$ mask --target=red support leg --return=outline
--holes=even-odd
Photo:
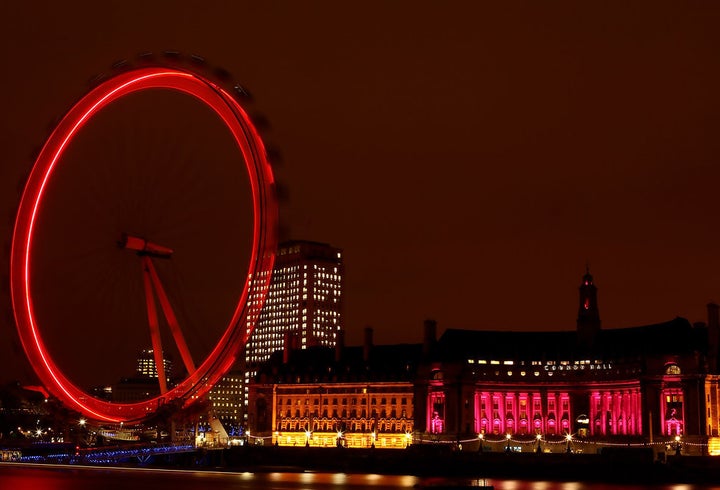
[[[167,381],[165,373],[163,353],[156,308],[154,297],[152,291],[151,272],[153,268],[148,256],[142,256],[144,288],[145,292],[149,324],[154,355],[156,371],[157,371],[161,394],[167,393]]]
[[[145,257],[149,274],[158,297],[164,314],[188,374],[189,375],[193,374],[195,370],[195,366],[176,317],[165,292],[162,286],[156,271],[149,258]]]

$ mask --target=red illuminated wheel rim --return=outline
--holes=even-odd
[[[103,82],[78,101],[60,121],[44,145],[35,162],[22,194],[13,232],[10,266],[10,279],[13,309],[18,333],[26,355],[37,375],[49,391],[69,408],[95,420],[113,422],[135,422],[151,416],[162,405],[173,402],[185,405],[204,395],[232,365],[241,346],[246,342],[250,332],[247,321],[257,316],[270,278],[276,245],[277,204],[275,200],[273,176],[262,140],[241,104],[226,90],[206,77],[185,69],[156,66],[147,66],[126,71]],[[230,132],[248,174],[251,190],[253,213],[252,248],[244,285],[229,323],[223,330],[219,340],[191,374],[161,395],[134,403],[115,403],[95,398],[80,388],[59,368],[42,337],[38,317],[35,312],[31,282],[33,240],[38,228],[37,217],[44,204],[46,190],[55,170],[62,165],[63,153],[78,133],[98,113],[110,104],[127,95],[152,89],[164,89],[181,93],[196,99],[215,113]],[[259,294],[260,301],[248,302],[251,285],[253,294]]]

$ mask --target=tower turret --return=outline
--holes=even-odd
[[[595,343],[596,337],[601,327],[601,323],[597,299],[597,289],[593,282],[593,278],[589,271],[589,265],[579,287],[579,307],[577,321],[577,330],[580,346],[586,349],[591,349]]]

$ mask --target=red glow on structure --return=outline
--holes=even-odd
[[[167,392],[167,377],[165,372],[163,351],[156,307],[152,291],[152,283],[149,269],[153,267],[148,257],[143,257],[143,282],[145,294],[148,319],[155,363],[155,367],[158,377],[161,396]]]
[[[173,253],[172,249],[150,242],[143,238],[132,236],[127,234],[123,234],[119,243],[122,248],[137,251],[139,255],[150,255],[150,256],[167,258],[171,257]]]
[[[445,396],[443,392],[433,392],[429,394],[428,400],[427,423],[428,430],[430,433],[439,434],[445,432]]]
[[[157,296],[171,332],[188,374],[194,373],[195,369],[195,364],[188,348],[176,317],[156,271],[149,256],[143,256],[143,274],[149,277],[152,288],[146,288],[147,302],[154,301],[151,294],[153,288]],[[156,355],[156,364],[157,362],[157,353]]]
[[[602,389],[597,389],[590,394],[590,433],[595,436],[622,435],[638,435],[642,433],[641,395],[639,387],[615,386],[608,385]]]
[[[664,434],[669,436],[678,435],[683,435],[684,431],[684,398],[682,388],[668,388],[661,391],[661,396],[662,404],[660,408],[661,426]]]
[[[201,365],[177,386],[158,397],[134,404],[114,404],[91,397],[67,379],[55,364],[41,338],[33,306],[30,269],[36,220],[47,184],[69,143],[92,117],[111,103],[131,93],[156,88],[179,91],[197,99],[213,110],[231,132],[243,159],[250,178],[253,200],[254,218],[251,260],[246,277],[262,277],[261,272],[272,270],[276,240],[277,206],[274,197],[274,181],[263,143],[245,111],[229,93],[209,80],[189,71],[164,67],[147,67],[127,71],[99,85],[77,102],[61,120],[45,144],[36,160],[23,192],[14,227],[10,264],[11,295],[18,332],[25,352],[37,375],[50,392],[69,407],[92,419],[116,422],[141,420],[172,399],[188,400],[205,394],[232,364],[238,347],[248,338],[243,318],[257,318],[248,309],[262,308],[262,300],[253,306],[247,305],[250,283],[247,279],[231,320],[219,342]],[[163,363],[156,363],[159,373]]]
[[[43,395],[46,400],[50,396],[45,387],[41,386],[23,386],[23,389],[31,391],[35,391],[40,393],[43,394]]]
[[[589,429],[593,435],[642,435],[641,416],[641,397],[639,387],[625,385],[599,384],[591,387],[589,392],[568,392],[534,388],[524,392],[506,391],[479,391],[475,393],[475,408],[476,432],[483,433],[490,431],[494,434],[527,434],[530,428],[537,434],[559,435],[573,431],[573,421],[578,417],[574,412],[573,400],[589,397],[590,409]]]

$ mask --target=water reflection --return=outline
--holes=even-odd
[[[681,484],[665,485],[650,484],[646,485],[616,484],[579,482],[553,482],[547,481],[495,480],[491,482],[496,490],[606,490],[683,490],[719,490],[720,486],[710,486]]]
[[[37,466],[7,463],[0,463],[0,490],[96,490],[100,487],[104,490],[191,490],[210,488],[214,490],[268,489],[277,490],[337,490],[341,489],[356,490],[376,490],[427,487],[450,482],[459,483],[464,481],[433,478],[422,478],[406,475],[351,474],[337,473],[288,473],[278,472],[260,473],[209,471],[168,470],[139,468],[105,468],[53,465]],[[496,490],[709,490],[720,490],[720,486],[672,485],[663,486],[651,485],[618,485],[603,483],[562,482],[507,480],[494,480],[488,479],[486,483],[494,485]],[[472,480],[463,480],[469,484]]]

